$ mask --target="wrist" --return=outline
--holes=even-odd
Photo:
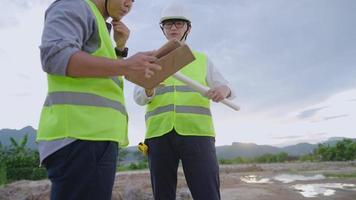
[[[119,76],[126,76],[128,72],[127,71],[126,65],[125,63],[125,59],[120,59],[119,61],[119,59],[115,61],[115,67],[116,71]]]
[[[125,49],[125,45],[118,44],[117,43],[115,48],[122,51]]]
[[[126,47],[121,48],[123,47],[115,47],[115,50],[116,56],[121,57],[127,57],[128,55],[128,48]]]

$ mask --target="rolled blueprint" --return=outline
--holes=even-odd
[[[178,72],[177,72],[171,76],[175,77],[174,78],[186,84],[191,87],[195,90],[199,92],[203,95],[205,95],[205,93],[211,88],[202,85],[196,81],[191,79],[184,75]],[[237,111],[241,110],[240,109],[240,107],[235,104],[231,101],[227,99],[225,99],[221,101],[220,102],[233,109]]]

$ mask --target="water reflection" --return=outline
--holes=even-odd
[[[281,182],[286,183],[290,183],[296,181],[303,181],[316,180],[320,180],[325,179],[325,176],[321,174],[317,174],[312,176],[308,176],[295,174],[281,174],[276,176],[275,175],[274,179]]]
[[[245,175],[247,176],[242,176],[241,175],[240,180],[247,183],[273,183],[269,180],[271,179],[259,177],[255,175]]]
[[[319,195],[328,196],[334,195],[335,191],[335,189],[341,189],[354,190],[356,189],[354,184],[333,183],[325,183],[323,184],[301,184],[293,185],[292,188],[293,188],[301,193],[304,197],[309,197],[307,198],[314,197],[315,197]]]

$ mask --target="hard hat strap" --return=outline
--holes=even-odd
[[[166,35],[164,31],[164,29],[162,25],[160,25],[160,27],[164,35],[166,36]]]
[[[188,22],[187,24],[187,29],[180,40],[181,41],[183,41],[184,38],[184,42],[187,38],[188,32],[191,26]]]

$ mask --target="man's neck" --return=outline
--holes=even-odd
[[[105,0],[91,0],[96,6],[101,14],[104,18],[105,19],[107,19],[109,16],[105,7]]]

